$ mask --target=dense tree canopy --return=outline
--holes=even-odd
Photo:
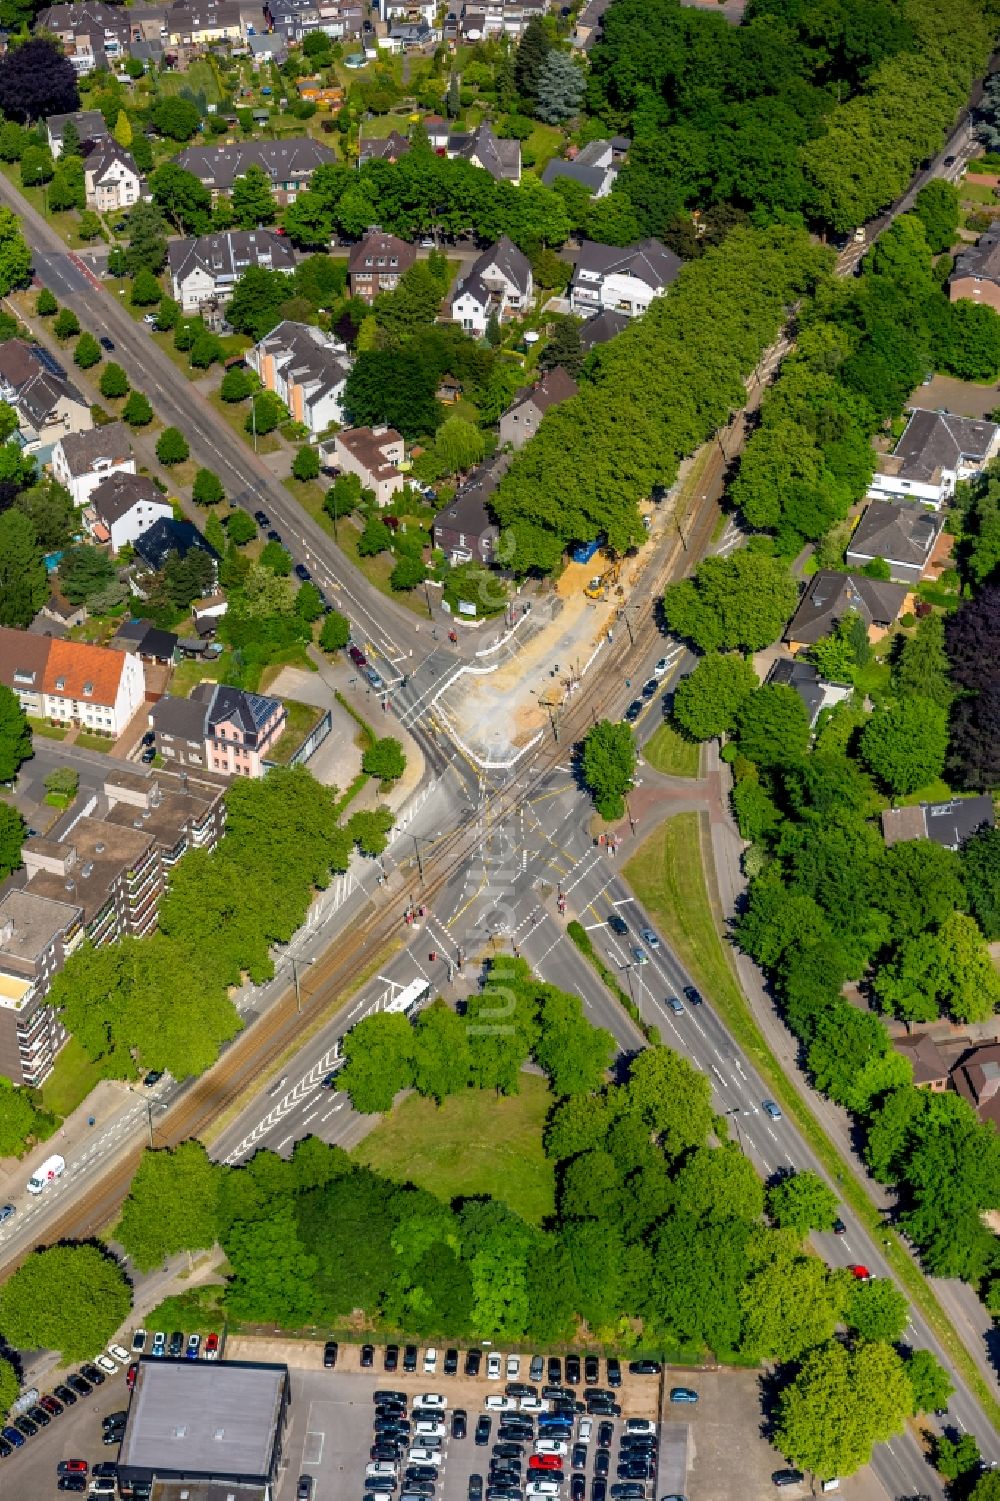
[[[76,1244],[69,1242],[35,1251],[11,1275],[0,1290],[0,1330],[11,1347],[26,1349],[40,1348],[60,1352],[66,1362],[92,1358],[96,1350],[102,1349],[124,1321],[131,1307],[131,1288],[120,1266],[110,1254],[93,1244]]]
[[[54,38],[36,37],[9,48],[0,59],[0,111],[6,119],[22,123],[34,122],[56,113],[70,113],[80,108],[75,69]]]

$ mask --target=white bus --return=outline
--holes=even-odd
[[[384,1011],[393,1014],[398,1013],[409,1014],[417,1007],[429,999],[431,992],[431,985],[423,979],[417,979],[399,991],[385,1003]]]

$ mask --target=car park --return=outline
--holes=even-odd
[[[780,1107],[773,1100],[767,1099],[762,1102],[762,1107],[764,1111],[772,1120],[777,1121],[783,1119]]]
[[[686,1387],[675,1387],[670,1390],[669,1398],[672,1403],[697,1403],[699,1394],[694,1389]],[[651,1423],[648,1429],[634,1429],[630,1426],[639,1420],[629,1419],[627,1426],[630,1431],[654,1431]]]
[[[93,1386],[99,1386],[104,1384],[105,1376],[90,1362],[83,1364],[80,1368],[80,1374]]]

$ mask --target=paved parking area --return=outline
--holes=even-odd
[[[57,1498],[57,1464],[61,1459],[83,1458],[91,1467],[96,1463],[117,1459],[118,1447],[102,1445],[102,1418],[108,1414],[128,1407],[129,1396],[123,1370],[116,1376],[106,1378],[104,1384],[53,1419],[47,1429],[43,1429],[27,1441],[24,1447],[0,1463],[0,1494],[6,1497],[37,1501]],[[59,1382],[54,1379],[45,1387],[48,1391]]]

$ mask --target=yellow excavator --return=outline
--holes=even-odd
[[[606,600],[617,586],[621,568],[621,561],[617,560],[601,575],[593,578],[585,588],[586,597],[593,600]]]

